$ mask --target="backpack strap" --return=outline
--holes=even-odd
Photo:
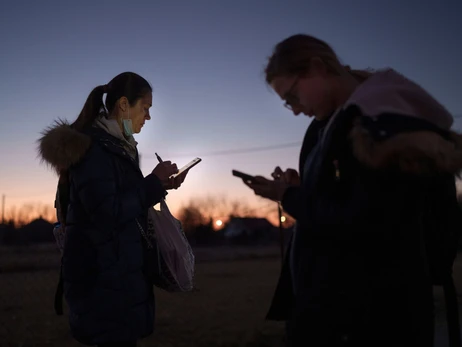
[[[61,171],[59,179],[55,203],[55,207],[57,211],[57,215],[59,222],[62,226],[63,230],[65,230],[67,211],[69,205],[70,195],[70,184],[69,173],[66,171]],[[63,276],[63,257],[61,257],[60,271],[58,284],[55,292],[54,305],[55,313],[58,315],[63,315],[63,299],[64,295]]]
[[[61,261],[59,279],[55,294],[54,302],[54,306],[55,312],[58,315],[63,315],[63,302],[64,290],[63,286],[62,265],[62,259],[61,257]]]
[[[455,286],[452,275],[447,278],[447,279],[443,285],[443,289],[445,298],[446,313],[447,321],[448,332],[449,342],[449,347],[461,347],[461,339],[460,328],[459,313],[457,295]]]

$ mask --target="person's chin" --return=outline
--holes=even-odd
[[[314,116],[317,121],[322,121],[328,119],[330,117],[331,113],[319,112],[314,115]]]

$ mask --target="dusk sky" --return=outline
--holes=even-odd
[[[27,203],[53,204],[57,179],[55,173],[37,160],[36,142],[42,130],[59,117],[73,122],[94,86],[104,84],[121,72],[132,71],[144,76],[154,87],[151,119],[136,137],[142,158],[142,171],[149,174],[157,163],[154,153],[181,166],[197,156],[204,160],[191,171],[183,186],[169,194],[167,201],[173,211],[191,199],[209,195],[243,199],[252,204],[258,201],[244,184],[230,174],[232,169],[269,176],[276,164],[284,168],[298,166],[299,145],[278,149],[245,153],[219,152],[300,143],[311,119],[303,116],[294,117],[264,82],[263,67],[275,44],[292,34],[307,33],[323,39],[335,49],[343,63],[355,68],[379,68],[392,67],[423,86],[455,116],[462,116],[462,0],[348,1],[205,0],[187,1],[19,1],[2,1],[0,8],[0,118],[0,194],[5,194],[7,209]],[[462,131],[462,118],[458,118],[453,128]]]

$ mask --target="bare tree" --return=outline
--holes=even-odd
[[[15,206],[13,206],[6,211],[6,219],[14,224],[15,226],[20,227],[25,225],[38,218],[42,218],[51,222],[53,222],[56,218],[55,214],[55,210],[52,206],[48,204],[38,203],[26,203],[18,208]]]
[[[254,206],[250,207],[249,203],[243,199],[230,199],[223,195],[217,196],[210,196],[192,199],[180,208],[178,216],[182,222],[185,232],[190,232],[198,227],[208,225],[215,228],[214,221],[221,220],[224,224],[230,219],[234,217],[262,217],[267,218],[275,224],[278,220],[278,212],[276,203],[268,200],[262,199]]]
[[[202,213],[195,201],[191,201],[189,205],[182,207],[179,212],[179,220],[181,220],[183,229],[186,233],[190,233],[196,228],[201,225],[205,224],[205,217]]]
[[[247,201],[239,199],[230,199],[225,196],[209,196],[211,195],[200,198],[196,198],[191,200],[180,208],[179,214],[180,220],[184,221],[186,217],[198,225],[208,223],[212,220],[226,220],[233,216],[245,217],[258,215],[263,213],[264,214],[271,210],[269,203],[263,203],[251,208],[247,202]]]
[[[16,225],[17,221],[17,211],[16,206],[13,206],[7,210],[5,214],[5,217],[8,222],[9,223],[13,223],[11,224]]]
[[[18,226],[22,226],[30,222],[32,219],[31,217],[34,212],[34,205],[30,203],[29,203],[22,205],[19,209],[17,214],[17,218],[15,222]]]
[[[40,204],[36,207],[38,208],[39,216],[40,217],[44,219],[49,221],[53,221],[56,220],[56,215],[55,210],[51,205],[47,204]]]

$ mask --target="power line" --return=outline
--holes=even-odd
[[[5,194],[3,194],[2,197],[2,224],[5,224]]]
[[[221,156],[239,154],[249,153],[256,152],[273,150],[286,148],[293,147],[297,147],[301,146],[302,142],[297,142],[293,143],[289,143],[273,145],[258,147],[254,147],[237,149],[233,149],[217,151],[208,152],[199,154],[201,157],[216,156]],[[170,154],[167,156],[174,157],[190,157],[197,156],[197,153],[191,154],[183,153],[185,154]],[[143,155],[142,157],[150,159],[154,159],[156,157],[153,155]]]
[[[266,146],[256,147],[243,148],[239,149],[232,149],[202,153],[200,156],[202,157],[219,156],[233,155],[238,154],[243,154],[257,152],[274,150],[293,147],[298,147],[302,145],[302,142],[295,142],[291,143],[286,143]],[[193,153],[187,154],[189,153],[171,154],[167,153],[166,155],[170,157],[192,157],[197,156],[197,153]],[[142,155],[143,158],[150,159],[156,159],[155,155]],[[458,114],[453,116],[454,119],[462,118],[462,114]]]

